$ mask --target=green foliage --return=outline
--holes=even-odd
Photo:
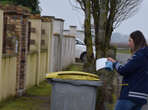
[[[13,4],[13,2],[11,1],[2,0],[1,2],[0,0],[0,4],[4,4],[2,5],[9,4]]]
[[[32,13],[40,13],[39,2],[38,0],[14,0],[17,5],[22,5],[27,7],[31,9],[32,9]]]
[[[31,9],[33,14],[39,14],[40,13],[39,0],[2,0],[0,1],[6,4],[7,2],[8,4],[13,3],[15,5],[21,5],[25,7],[27,7]]]

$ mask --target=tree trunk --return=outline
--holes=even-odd
[[[105,35],[105,39],[106,43],[105,44],[106,52],[108,52],[108,50],[110,47],[110,42],[113,30],[113,25],[116,11],[116,8],[115,8],[117,4],[117,1],[116,0],[112,0],[112,2],[110,2],[110,7],[111,7],[109,11],[108,9],[109,13],[108,11],[109,15],[109,16],[107,20],[106,28],[105,32],[106,30]],[[106,58],[107,56],[108,58],[107,53],[104,53],[106,54]]]
[[[97,49],[96,53],[97,57],[96,58],[104,57],[105,55],[105,34],[107,19],[107,14],[106,5],[107,1],[105,0],[100,0],[100,7],[99,11],[100,11],[99,19],[98,34],[96,36],[96,41],[97,39],[96,44],[96,51]]]
[[[86,0],[85,3],[86,3],[85,12],[85,19],[84,23],[85,33],[85,41],[87,53],[87,60],[84,64],[84,71],[89,72],[94,72],[95,70],[94,56],[93,51],[92,37],[91,32],[91,9],[90,5],[91,7],[90,0]]]
[[[99,5],[99,1],[97,0],[92,0],[92,12],[94,24],[95,34],[95,44],[96,54],[96,58],[99,58],[100,54],[99,49],[100,51],[99,44],[100,46],[99,41],[99,22],[100,18],[99,20],[100,12],[100,11],[99,7],[100,9]]]
[[[96,40],[96,59],[103,57],[106,57],[107,52],[106,51],[108,45],[109,47],[109,41],[110,39],[106,39],[106,35],[108,35],[111,33],[106,34],[107,26],[108,5],[108,3],[110,1],[106,0],[101,0],[99,5],[99,7],[100,5],[98,14],[99,22],[96,26],[95,28]],[[112,98],[112,94],[113,93],[109,94],[110,93],[107,89],[111,87],[113,91],[113,88],[111,86],[112,83],[111,83],[113,79],[110,79],[108,78],[114,74],[109,74],[109,72],[103,71],[98,71],[99,76],[100,78],[103,82],[103,83],[102,87],[98,89],[98,93],[96,105],[96,110],[105,110],[106,108],[106,103],[107,105],[110,100],[110,103]],[[95,18],[94,16],[95,20],[94,18],[94,23],[96,23],[97,17]],[[108,36],[107,38],[109,38]],[[109,40],[107,41],[105,40]]]

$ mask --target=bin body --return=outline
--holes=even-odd
[[[50,79],[50,83],[52,84],[51,104],[51,106],[50,110],[95,110],[96,98],[96,92],[97,86],[99,86],[102,84],[98,81],[94,81],[74,80],[70,80],[54,79]]]

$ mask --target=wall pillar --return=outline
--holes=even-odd
[[[2,96],[1,98],[2,94],[2,78],[1,80],[2,76],[1,77],[2,73],[2,68],[1,70],[2,64],[1,66],[2,62],[2,48],[3,42],[2,44],[3,38],[3,12],[4,11],[0,10],[0,100],[2,100]]]
[[[41,65],[40,61],[41,59],[41,26],[42,24],[40,15],[32,15],[31,17],[30,15],[30,20],[29,20],[31,23],[31,36],[30,40],[35,42],[32,44],[33,43],[29,44],[32,46],[30,49],[30,51],[35,51],[38,53],[37,62],[38,60],[37,67],[36,80],[36,84],[39,85],[40,79],[40,75],[41,71],[40,66],[41,68],[40,64]],[[32,48],[33,46],[35,48]]]
[[[45,36],[43,36],[48,38],[46,38],[47,40],[46,39],[45,43],[47,46],[47,72],[51,72],[51,64],[52,66],[51,62],[51,58],[52,60],[51,55],[51,51],[52,49],[51,48],[52,44],[51,39],[52,41],[53,29],[53,21],[54,17],[48,16],[42,16],[42,29],[46,30],[45,31]]]
[[[52,54],[53,58],[51,62],[52,62],[54,67],[53,66],[52,71],[58,71],[62,69],[62,60],[61,62],[62,54],[62,41],[63,37],[64,25],[64,20],[62,19],[55,18],[53,24],[53,30],[52,45]],[[55,56],[56,54],[56,58]]]

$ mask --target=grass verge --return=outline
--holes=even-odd
[[[130,50],[128,49],[117,49],[117,53],[130,54]]]
[[[35,86],[27,90],[26,93],[27,95],[36,96],[49,96],[50,93],[51,95],[51,87],[50,83],[49,85],[47,81],[43,81],[42,84],[41,82],[39,86]]]
[[[62,70],[64,71],[68,70],[69,71],[83,71],[83,64],[79,63],[75,64],[72,64],[66,68]]]
[[[51,91],[51,86],[46,82],[48,81],[45,81],[41,83],[40,84],[38,87],[35,86],[31,88],[26,91],[26,95],[22,97],[16,98],[10,98],[5,101],[1,102],[0,105],[0,110],[43,110],[42,105],[47,103],[48,104],[49,104],[49,95]],[[49,108],[48,106],[46,107]],[[46,110],[45,108],[44,110]]]

